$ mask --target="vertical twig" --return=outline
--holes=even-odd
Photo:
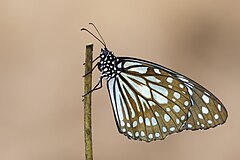
[[[91,115],[91,93],[84,97],[84,128],[85,146],[85,154],[86,160],[93,160],[92,141]],[[92,67],[93,48],[93,44],[89,44],[86,46],[85,61],[85,74],[86,74],[91,71]],[[84,93],[86,93],[90,91],[92,87],[92,75],[91,73],[87,75],[86,76],[84,79]]]

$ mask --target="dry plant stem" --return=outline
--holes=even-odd
[[[92,141],[92,137],[91,118],[91,93],[84,97],[84,129],[85,147],[85,154],[86,160],[93,160]],[[85,61],[85,74],[92,70],[92,66],[93,48],[93,44],[89,44],[86,46]],[[87,75],[86,76],[84,79],[84,93],[86,93],[90,91],[92,87],[92,73],[91,73]]]

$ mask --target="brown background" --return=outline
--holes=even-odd
[[[209,89],[221,99],[228,109],[229,118],[226,124],[211,130],[194,132],[184,132],[167,137],[166,140],[149,143],[129,140],[117,131],[105,83],[103,89],[93,93],[93,128],[94,158],[100,160],[125,159],[152,160],[161,159],[196,160],[209,159],[214,160],[239,159],[240,140],[239,135],[240,128],[239,119],[240,109],[239,104],[240,60],[240,18],[239,1],[189,0],[177,1],[179,0],[121,1],[102,0],[104,1],[90,0],[86,1],[80,0],[1,0],[0,5],[0,160],[75,160],[84,159],[83,118],[83,105],[81,96],[83,92],[83,68],[85,45],[92,41],[95,45],[95,57],[99,54],[101,44],[84,32],[80,32],[81,27],[89,27],[87,22],[94,22],[98,27],[107,42],[109,49],[114,51],[116,55],[137,57],[156,62],[180,72],[192,78]],[[94,75],[94,84],[98,80],[99,72],[95,70]]]

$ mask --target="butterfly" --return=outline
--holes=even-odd
[[[126,136],[130,139],[139,140],[149,142],[156,140],[163,140],[169,135],[180,132],[184,130],[196,130],[213,128],[224,123],[227,119],[228,115],[227,111],[223,104],[216,96],[199,84],[191,79],[179,73],[160,65],[141,59],[126,57],[116,57],[106,46],[106,44],[94,23],[88,23],[94,27],[100,37],[100,39],[87,29],[83,27],[81,30],[89,33],[103,44],[104,48],[102,48],[100,54],[93,62],[100,58],[100,60],[89,73],[93,71],[97,66],[101,73],[100,78],[96,86],[84,96],[102,87],[102,81],[105,77],[107,81],[107,86],[118,131]]]

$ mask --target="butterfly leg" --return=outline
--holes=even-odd
[[[97,64],[95,64],[93,68],[87,73],[82,76],[84,77],[93,72],[93,70],[99,65],[99,61]]]
[[[92,92],[102,88],[102,81],[103,77],[101,76],[98,82],[93,89],[92,89],[83,95],[82,97],[84,97],[89,94],[92,93]],[[83,98],[83,100],[84,100],[84,99]]]
[[[100,58],[100,55],[96,57],[92,62],[93,63],[98,59]],[[85,65],[85,63],[82,64]]]

